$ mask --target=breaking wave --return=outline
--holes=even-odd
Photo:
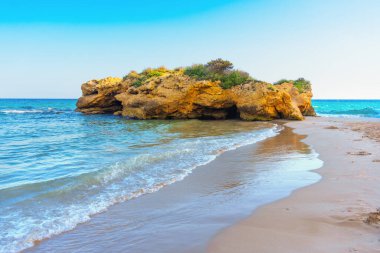
[[[274,127],[227,135],[215,136],[206,136],[195,138],[176,139],[172,142],[162,145],[158,148],[138,154],[121,161],[103,167],[97,170],[75,174],[65,177],[13,186],[0,190],[0,201],[1,205],[0,218],[9,221],[0,223],[0,252],[17,252],[32,246],[36,242],[75,228],[78,224],[88,221],[92,215],[106,211],[111,205],[132,199],[148,193],[152,193],[168,185],[183,179],[196,168],[210,162],[223,152],[242,146],[255,143],[276,135],[282,129],[278,125]],[[24,196],[27,191],[27,197]]]
[[[45,109],[6,109],[0,110],[0,113],[3,114],[58,114],[67,112],[71,112],[73,110],[59,110],[52,108],[47,108]]]

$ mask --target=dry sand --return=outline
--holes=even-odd
[[[322,253],[359,252],[380,252],[380,225],[379,221],[380,195],[380,122],[360,120],[329,118],[309,118],[302,122],[293,122],[286,124],[293,128],[296,133],[309,135],[304,141],[320,154],[320,159],[324,161],[324,166],[316,171],[322,176],[322,180],[315,184],[295,191],[289,197],[257,209],[250,217],[233,226],[222,231],[209,244],[208,251],[213,253],[222,252],[238,253],[243,252],[271,253],[302,252]]]

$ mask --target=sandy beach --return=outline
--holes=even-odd
[[[311,252],[332,252],[336,253],[361,252],[371,253],[380,252],[380,216],[378,208],[380,207],[380,137],[380,122],[376,120],[359,119],[319,118],[309,118],[301,122],[291,122],[286,124],[297,134],[308,135],[303,141],[320,154],[319,158],[324,162],[323,167],[315,171],[323,177],[318,183],[296,190],[288,197],[270,204],[258,208],[251,216],[235,225],[224,230],[211,241],[208,247],[208,252],[258,252],[262,253]]]

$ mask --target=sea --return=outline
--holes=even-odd
[[[316,111],[319,116],[332,117],[355,117],[380,118],[380,100],[347,100],[349,99],[342,100],[338,100],[334,99],[324,100],[317,99],[312,101],[312,103]]]
[[[39,243],[80,228],[81,224],[90,223],[98,215],[106,213],[116,205],[129,203],[148,195],[152,196],[161,189],[185,179],[197,169],[214,161],[219,156],[238,148],[258,144],[276,137],[284,128],[281,124],[265,122],[178,120],[157,120],[139,121],[111,115],[84,115],[75,111],[75,99],[0,99],[0,252],[18,252],[35,247]],[[318,181],[320,176],[308,172],[322,165],[317,155],[312,149],[304,147],[290,152],[282,150],[275,157],[267,154],[262,156],[271,157],[272,166],[260,165],[263,170],[256,169],[243,176],[244,180],[236,185],[239,190],[234,201],[245,196],[249,192],[250,199],[262,204],[283,197],[296,188]],[[313,105],[320,116],[354,117],[369,117],[380,118],[380,100],[314,100]],[[131,252],[144,252],[138,242],[145,246],[143,228],[148,218],[144,219],[146,212],[138,212],[140,224],[135,219],[132,226],[125,224],[129,232],[122,236],[124,245],[130,245]],[[219,199],[214,186],[209,186],[205,192],[213,192],[204,198],[211,206],[228,205],[229,198],[223,197]],[[158,206],[154,218],[149,221],[150,225],[160,223],[168,213],[168,206]],[[160,227],[160,231],[169,230],[175,235],[182,231],[187,231],[184,225],[175,229],[169,221],[167,227]],[[278,171],[280,161],[284,163],[289,160],[293,161],[289,168],[297,168],[289,172],[284,169]],[[80,247],[81,239],[73,244],[73,253],[75,248],[81,248],[80,252],[95,252],[92,248]],[[177,241],[184,246],[188,234]],[[128,244],[125,240],[130,234],[135,241]],[[199,211],[196,216],[202,222],[203,213]],[[220,222],[216,228],[226,226],[225,222]],[[192,199],[193,203],[199,203],[199,197]],[[263,184],[256,183],[258,178],[262,179]],[[204,215],[211,215],[209,210],[204,211]],[[217,230],[213,230],[206,236],[211,236]],[[225,192],[230,191],[229,187],[223,187]],[[225,209],[218,214],[228,214]],[[47,248],[39,252],[51,252]],[[183,206],[191,205],[187,202],[183,202]],[[245,207],[248,214],[252,209]]]

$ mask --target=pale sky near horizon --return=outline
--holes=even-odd
[[[247,71],[256,79],[273,82],[283,78],[292,79],[303,77],[312,82],[315,98],[335,98],[380,99],[380,1],[374,0],[198,0],[189,1],[171,0],[164,1],[78,0],[55,1],[40,0],[0,0],[0,98],[77,98],[81,94],[80,85],[87,80],[109,76],[123,76],[131,70],[137,70],[164,65],[171,68],[205,62],[220,57],[232,61],[237,68]]]

